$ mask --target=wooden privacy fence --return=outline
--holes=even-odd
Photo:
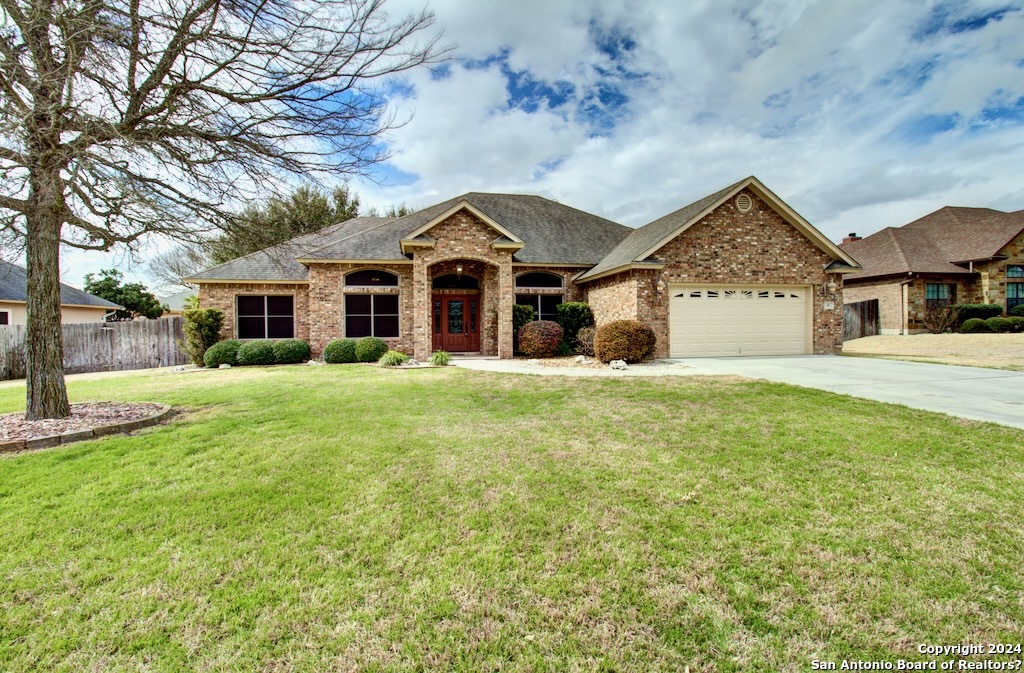
[[[141,320],[126,322],[69,324],[63,325],[64,369],[66,374],[102,371],[138,369],[189,363],[189,359],[181,350],[177,342],[183,338],[181,316],[174,316],[155,320]],[[0,380],[25,378],[25,326],[0,326]]]
[[[844,305],[844,331],[843,340],[845,341],[879,334],[879,303],[877,299],[873,299]]]

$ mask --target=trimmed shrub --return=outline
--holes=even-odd
[[[393,350],[388,350],[379,358],[377,364],[381,367],[397,367],[403,365],[409,360],[409,356],[401,352]]]
[[[1013,306],[1008,313],[1009,316],[1014,317],[1024,317],[1024,303]]]
[[[246,341],[239,347],[237,357],[237,362],[239,366],[271,365],[275,363],[275,358],[272,343],[264,340]]]
[[[1020,332],[1024,332],[1024,316],[1012,316],[1006,319],[1011,323],[1011,331],[1019,333]]]
[[[656,343],[656,336],[653,330],[641,322],[634,320],[617,320],[598,327],[595,337],[594,346],[596,357],[603,362],[609,362],[613,360],[623,360],[627,362],[638,362],[648,357],[653,353]]]
[[[596,333],[596,327],[590,326],[580,329],[577,334],[575,346],[576,346],[576,353],[582,355],[590,357],[594,357],[594,341]]]
[[[183,322],[182,329],[185,339],[179,343],[183,351],[187,354],[194,365],[201,366],[205,364],[204,358],[206,350],[222,339],[221,332],[225,318],[224,313],[216,309],[201,309],[196,308],[183,311]]]
[[[306,341],[298,339],[285,339],[273,342],[272,347],[276,364],[292,364],[304,362],[310,359],[311,351],[309,344]]]
[[[432,353],[429,359],[429,364],[436,366],[447,366],[450,362],[450,355],[447,351],[439,350]]]
[[[1002,305],[997,304],[957,304],[955,307],[958,317],[962,324],[970,319],[979,319],[983,320],[1001,315],[1003,311]]]
[[[357,361],[356,352],[356,341],[353,339],[336,339],[328,343],[324,350],[323,354],[325,362],[330,363],[353,363]]]
[[[385,341],[378,337],[365,337],[357,340],[355,348],[356,357],[359,362],[376,362],[389,350]]]
[[[964,321],[960,328],[960,333],[967,333],[988,332],[990,329],[985,320],[978,318],[971,318]]]
[[[1008,319],[1000,317],[992,317],[985,320],[985,323],[990,330],[998,333],[1011,332],[1012,324]]]
[[[519,332],[519,347],[526,356],[533,358],[551,357],[556,354],[564,333],[562,327],[555,321],[533,321],[522,327]]]
[[[571,347],[574,346],[578,332],[582,328],[594,325],[593,312],[586,302],[566,302],[556,306],[557,322],[562,326],[564,333],[563,342]]]
[[[204,354],[204,363],[206,367],[213,368],[217,368],[222,364],[237,365],[237,355],[242,342],[233,339],[218,342],[207,348]]]

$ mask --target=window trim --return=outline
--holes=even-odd
[[[295,328],[295,294],[235,294],[235,335],[237,339],[249,341],[264,340],[275,340],[287,338],[295,338],[296,331]],[[261,317],[254,315],[242,315],[239,308],[239,299],[243,297],[261,297],[263,300],[263,312],[262,316],[264,323],[263,325],[264,337],[242,337],[240,334],[240,319],[244,317],[249,318]],[[290,317],[292,321],[292,337],[269,337],[269,319],[272,317],[277,318]],[[269,297],[289,297],[292,301],[292,307],[290,316],[278,314],[271,315],[269,312],[268,301]]]
[[[388,289],[395,290],[400,287],[401,279],[398,274],[384,269],[370,268],[363,268],[350,271],[344,274],[342,286],[346,288],[361,288]],[[360,285],[348,282],[349,277],[358,273],[372,273],[374,272],[385,274],[395,278],[395,283],[386,285]]]
[[[402,337],[402,317],[401,294],[393,292],[361,293],[351,293],[345,294],[344,318],[343,331],[346,338],[358,339],[370,336],[385,339],[397,339]],[[379,317],[393,316],[397,317],[397,327],[396,334],[392,336],[380,336],[375,333],[375,319]],[[351,316],[370,317],[370,334],[357,337],[349,335],[349,326],[348,321]],[[359,297],[365,296],[370,298],[370,313],[350,313],[347,306],[349,297]],[[397,313],[376,313],[376,297],[393,296],[397,298]]]
[[[957,289],[957,283],[933,283],[925,282],[925,308],[928,310],[938,308],[938,307],[951,305],[956,303]],[[929,297],[930,289],[939,287],[945,288],[949,296],[941,297]]]

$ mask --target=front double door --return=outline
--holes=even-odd
[[[476,352],[480,350],[479,319],[480,304],[478,295],[434,294],[433,299],[433,350],[443,350],[451,352]]]

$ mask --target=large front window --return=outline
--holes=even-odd
[[[290,295],[262,295],[258,296],[237,296],[237,333],[239,339],[278,339],[294,337],[294,297]]]
[[[932,309],[948,305],[954,304],[956,300],[956,284],[946,284],[926,283],[926,308]]]
[[[1006,309],[1008,313],[1017,305],[1024,304],[1024,265],[1009,265],[1007,268],[1007,274]]]
[[[398,278],[395,274],[374,270],[366,270],[349,273],[345,279],[345,335],[349,338],[373,337],[399,337],[399,309]]]
[[[544,272],[530,272],[520,275],[515,279],[516,289],[516,304],[532,306],[536,312],[537,319],[555,321],[557,317],[556,306],[564,302],[564,294],[556,290],[563,288],[563,280],[560,275]]]

